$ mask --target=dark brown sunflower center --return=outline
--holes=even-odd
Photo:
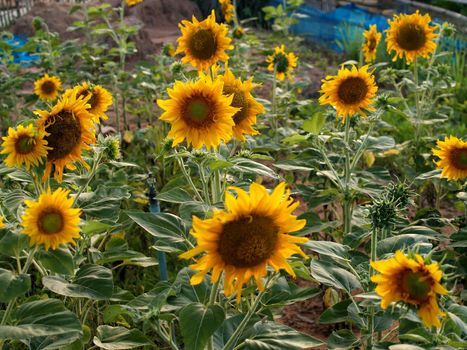
[[[46,81],[41,85],[41,89],[43,93],[47,94],[51,94],[55,92],[56,90],[56,86],[54,82],[52,81]]]
[[[337,94],[340,100],[346,104],[354,104],[360,102],[365,99],[368,91],[368,87],[366,83],[362,78],[356,77],[351,77],[346,79],[339,85]]]
[[[403,274],[401,281],[401,286],[404,292],[408,294],[412,299],[419,301],[423,301],[427,298],[431,288],[430,278],[421,272],[416,272],[408,271]]]
[[[80,143],[81,135],[81,126],[79,120],[71,113],[66,111],[62,111],[58,114],[49,118],[54,118],[52,123],[47,126],[45,130],[49,135],[45,138],[49,144],[47,145],[53,149],[48,151],[47,160],[53,161],[64,157],[71,153],[72,149]]]
[[[35,139],[26,135],[24,135],[19,137],[19,138],[15,144],[15,149],[17,153],[22,154],[27,154],[31,152],[34,148],[35,144]]]
[[[399,46],[403,49],[408,51],[412,51],[417,50],[423,47],[426,41],[425,33],[422,27],[418,25],[409,23],[408,24],[402,25],[399,29],[396,36],[396,41]]]
[[[464,149],[456,149],[451,152],[451,156],[450,158],[452,162],[455,166],[456,168],[464,170],[467,170],[467,148],[462,148]]]
[[[198,31],[192,34],[188,41],[188,46],[191,55],[192,55],[196,58],[206,60],[211,58],[215,53],[217,49],[217,43],[215,35],[211,30],[205,29],[199,29]]]
[[[375,50],[377,45],[376,40],[374,37],[371,37],[368,42],[368,47],[369,51],[373,51]]]
[[[273,223],[271,218],[260,216],[250,216],[225,224],[218,245],[218,252],[226,264],[241,268],[252,267],[257,265],[263,262],[273,255],[278,238],[278,229]]]
[[[273,62],[276,67],[276,71],[279,73],[283,73],[287,72],[288,66],[289,64],[287,56],[282,53],[275,54]]]
[[[205,97],[201,96],[194,96],[185,102],[185,109],[183,115],[185,122],[189,125],[195,127],[201,127],[209,125],[213,122],[212,108],[211,104]]]
[[[223,92],[224,95],[229,95],[233,94],[233,98],[231,106],[236,107],[241,109],[232,116],[236,125],[237,125],[241,122],[247,117],[248,113],[248,102],[244,92],[232,86],[224,85]]]
[[[44,210],[40,215],[38,219],[38,225],[41,232],[45,234],[54,234],[59,232],[63,229],[64,223],[64,219],[61,213],[57,210],[53,208],[49,208]]]

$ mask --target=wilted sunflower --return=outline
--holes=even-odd
[[[408,65],[414,60],[416,56],[420,56],[426,58],[436,50],[436,44],[433,40],[439,35],[434,33],[436,26],[430,26],[431,19],[430,14],[420,15],[418,10],[414,13],[409,15],[403,14],[395,15],[392,21],[388,20],[390,28],[386,30],[387,34],[386,40],[388,53],[395,51],[394,61],[405,56]]]
[[[37,201],[28,200],[24,201],[27,207],[22,218],[23,233],[29,236],[31,245],[39,245],[44,244],[46,251],[50,248],[55,250],[62,244],[70,243],[75,244],[74,239],[80,237],[79,223],[80,219],[81,209],[72,208],[73,203],[73,199],[67,196],[70,191],[59,188],[52,193],[50,189],[40,195]]]
[[[173,148],[185,139],[188,144],[192,144],[194,148],[198,149],[205,145],[208,149],[213,148],[217,148],[221,141],[227,142],[232,136],[232,128],[234,125],[233,117],[239,109],[231,106],[233,96],[228,97],[222,94],[223,88],[223,82],[218,78],[214,82],[208,77],[204,76],[196,81],[189,81],[185,83],[176,80],[173,88],[168,90],[169,100],[158,100],[157,104],[166,111],[161,115],[160,119],[168,121],[172,126],[167,138],[173,139]]]
[[[256,281],[258,288],[263,291],[262,278],[267,275],[268,264],[276,271],[283,269],[291,275],[295,277],[294,271],[288,263],[287,258],[295,254],[306,256],[296,243],[306,243],[308,238],[292,236],[289,233],[302,229],[306,225],[306,220],[298,220],[292,213],[299,204],[290,197],[290,191],[286,189],[285,183],[279,184],[270,195],[262,185],[254,183],[250,186],[249,194],[240,188],[234,188],[239,197],[235,198],[232,194],[226,193],[225,200],[226,211],[215,211],[212,218],[203,220],[193,216],[193,228],[191,233],[197,240],[197,247],[180,255],[181,258],[189,259],[203,252],[207,253],[190,267],[199,272],[192,276],[191,284],[195,285],[201,283],[207,273],[212,270],[212,283],[217,282],[223,270],[225,274],[224,285],[224,293],[228,296],[236,293],[239,302],[243,286],[253,277]]]
[[[193,16],[192,21],[184,20],[178,25],[181,30],[182,36],[177,39],[178,47],[175,54],[184,53],[185,55],[182,59],[182,63],[189,63],[199,70],[205,70],[214,64],[219,61],[227,61],[229,57],[224,50],[232,49],[231,40],[227,35],[228,29],[226,25],[216,23],[215,13],[213,9],[211,15],[204,20],[200,22]]]
[[[436,163],[438,169],[442,169],[442,176],[447,178],[450,180],[460,180],[467,177],[467,143],[454,136],[445,137],[445,141],[438,140],[437,145],[440,149],[432,149],[432,154],[440,158]]]
[[[425,325],[429,327],[432,326],[440,327],[439,317],[445,315],[440,310],[437,301],[437,294],[447,294],[447,290],[439,283],[442,276],[442,272],[439,267],[438,263],[427,264],[421,256],[416,253],[415,258],[405,256],[401,251],[397,251],[394,258],[380,261],[371,261],[371,266],[381,274],[372,276],[371,280],[378,285],[375,290],[378,295],[382,297],[381,306],[384,310],[393,302],[401,301],[415,306],[419,316]]]
[[[234,7],[231,1],[232,0],[219,0],[219,2],[221,6],[221,10],[225,20],[228,23],[232,21],[234,14]]]
[[[125,0],[127,5],[130,7],[142,2],[144,1],[142,0]]]
[[[233,95],[232,106],[241,109],[233,115],[233,119],[235,123],[233,130],[234,137],[241,141],[246,141],[244,134],[255,135],[259,133],[252,127],[256,122],[257,115],[264,112],[264,107],[252,96],[251,92],[255,85],[252,81],[252,78],[243,82],[240,78],[236,78],[230,69],[226,68],[225,74],[219,77],[224,81],[223,93],[226,95]]]
[[[374,77],[368,70],[368,65],[359,68],[352,66],[351,70],[343,67],[339,70],[337,76],[327,76],[323,81],[321,88],[322,95],[319,99],[320,105],[331,104],[336,110],[337,116],[343,116],[343,123],[346,118],[358,113],[364,116],[366,115],[363,110],[373,111],[376,109],[371,105],[378,89],[374,81]]]
[[[364,44],[363,42],[362,48],[364,55],[365,62],[369,63],[374,61],[376,58],[376,54],[378,45],[382,38],[382,34],[377,31],[377,25],[371,25],[369,30],[362,32],[365,39]]]
[[[91,97],[86,101],[89,106],[88,110],[94,117],[94,121],[98,123],[100,122],[100,119],[106,120],[108,118],[105,114],[110,106],[112,105],[112,96],[110,92],[106,89],[99,85],[90,85],[86,82],[84,82],[80,85],[76,86],[72,89],[65,90],[64,96],[68,97],[72,94],[75,94],[77,99],[81,98]]]
[[[41,118],[37,121],[38,129],[46,133],[45,139],[51,149],[48,151],[45,171],[44,176],[44,180],[48,178],[52,170],[52,165],[55,166],[54,176],[57,181],[61,182],[64,168],[72,170],[77,169],[73,162],[78,161],[84,166],[89,167],[81,156],[82,150],[90,149],[90,145],[95,142],[95,126],[93,122],[93,116],[87,111],[89,96],[84,98],[77,99],[75,94],[73,93],[59,101],[50,111],[39,110],[34,112]]]
[[[9,167],[20,167],[24,164],[27,170],[32,166],[37,166],[43,163],[43,158],[47,156],[47,150],[50,149],[47,145],[47,141],[44,139],[45,135],[45,131],[35,131],[33,125],[31,124],[25,127],[20,124],[17,129],[9,128],[7,136],[3,137],[2,151],[0,153],[8,155],[4,161],[5,165]]]
[[[281,47],[276,47],[273,55],[268,56],[266,62],[269,63],[268,70],[273,72],[276,66],[276,78],[283,81],[286,76],[290,80],[292,80],[291,74],[290,74],[297,65],[297,61],[298,59],[296,55],[292,52],[286,54],[284,45],[281,45]]]
[[[56,99],[58,95],[61,88],[61,82],[59,78],[54,76],[50,76],[46,73],[43,77],[35,81],[34,86],[34,92],[40,99],[52,101]]]

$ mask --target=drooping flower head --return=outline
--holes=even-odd
[[[377,27],[375,24],[370,26],[369,30],[364,31],[363,34],[365,40],[362,46],[362,48],[364,55],[365,62],[369,63],[373,62],[376,58],[376,54],[378,45],[382,38],[382,34],[377,31]]]
[[[344,67],[339,70],[337,76],[327,76],[323,81],[321,88],[322,95],[319,99],[320,105],[331,104],[336,110],[337,116],[343,117],[343,123],[347,117],[350,117],[357,113],[366,116],[365,110],[374,112],[375,108],[371,105],[378,89],[375,82],[374,77],[371,72],[368,72],[368,65],[359,68],[352,66],[351,70]]]
[[[47,151],[49,148],[45,139],[45,132],[35,130],[33,124],[29,124],[28,126],[19,125],[17,129],[9,128],[8,135],[3,137],[2,149],[0,154],[8,154],[4,162],[8,167],[20,167],[23,165],[29,170],[31,166],[37,166],[43,163],[43,158],[47,156]]]
[[[93,122],[93,116],[86,110],[89,108],[88,101],[91,96],[77,99],[76,94],[71,94],[56,103],[51,111],[39,110],[34,112],[40,117],[37,122],[38,129],[46,134],[45,138],[50,148],[47,154],[47,158],[44,179],[45,180],[50,176],[53,166],[55,167],[54,176],[57,181],[61,182],[64,168],[72,170],[76,169],[74,162],[78,161],[87,168],[89,167],[82,157],[83,150],[90,149],[90,145],[95,143],[95,126]]]
[[[91,97],[86,101],[89,106],[88,110],[93,116],[94,122],[99,123],[101,119],[106,120],[107,118],[106,113],[108,109],[112,104],[112,96],[110,92],[106,89],[99,85],[90,85],[86,82],[83,83],[65,91],[64,97],[69,97],[73,94],[75,94],[77,99],[81,97],[85,98],[89,96]]]
[[[221,10],[225,20],[227,23],[231,22],[234,16],[234,7],[231,1],[232,0],[219,0],[219,2],[221,6]]]
[[[430,26],[431,19],[430,14],[420,15],[418,10],[414,13],[409,15],[403,14],[395,15],[392,21],[388,20],[390,28],[386,30],[387,34],[386,40],[388,53],[395,51],[394,61],[405,56],[406,60],[408,64],[412,63],[417,56],[426,58],[436,50],[436,44],[434,40],[438,35],[434,33],[436,26]]]
[[[61,82],[59,78],[54,76],[50,76],[46,73],[43,77],[35,81],[34,86],[34,92],[40,99],[45,100],[53,101],[58,97],[61,86]]]
[[[445,137],[445,141],[439,140],[437,142],[438,149],[434,148],[432,150],[433,154],[441,159],[435,163],[438,169],[442,169],[442,176],[451,180],[461,180],[467,177],[467,142],[461,140],[454,136]]]
[[[418,315],[426,326],[441,326],[439,318],[445,314],[440,311],[437,300],[437,294],[444,295],[447,291],[440,283],[443,274],[437,262],[428,264],[420,255],[416,254],[414,258],[404,255],[401,251],[397,251],[394,257],[390,259],[378,261],[371,261],[371,266],[380,273],[371,277],[371,280],[378,285],[375,290],[378,295],[382,297],[381,306],[384,310],[393,302],[401,301],[414,306],[417,310]]]
[[[269,63],[268,70],[272,72],[276,69],[276,78],[282,81],[286,76],[289,80],[293,80],[290,73],[297,67],[297,63],[298,57],[292,52],[286,53],[284,45],[282,45],[275,48],[275,51],[273,55],[268,56],[266,62]]]
[[[239,188],[233,188],[237,194],[237,199],[231,193],[226,193],[225,200],[225,211],[215,211],[212,218],[203,220],[193,216],[193,227],[191,233],[197,240],[197,246],[191,250],[182,254],[180,258],[189,259],[199,254],[205,253],[191,268],[200,272],[192,276],[191,281],[193,285],[201,283],[207,273],[212,270],[211,282],[216,283],[224,271],[224,293],[228,296],[236,293],[238,302],[240,300],[242,288],[253,276],[259,289],[264,290],[262,279],[267,275],[267,265],[271,266],[276,271],[283,269],[291,275],[295,276],[294,272],[286,259],[295,254],[306,256],[297,244],[307,242],[308,238],[293,236],[289,234],[304,228],[306,220],[299,220],[292,214],[299,204],[290,197],[290,191],[286,189],[285,183],[279,184],[270,195],[262,185],[252,183],[248,193]]]
[[[60,245],[69,243],[75,244],[74,239],[79,238],[79,225],[81,209],[72,208],[73,199],[68,196],[69,191],[59,188],[53,192],[49,189],[40,195],[37,201],[28,200],[24,201],[27,207],[22,218],[23,233],[29,236],[31,245],[39,245],[43,244],[46,251],[50,248],[57,249]]]
[[[192,22],[184,19],[179,25],[182,35],[177,39],[178,47],[175,54],[184,53],[185,55],[182,59],[182,63],[189,63],[199,70],[206,70],[219,61],[227,61],[229,58],[225,51],[234,48],[230,45],[231,39],[227,36],[228,30],[226,25],[216,23],[215,13],[213,9],[212,14],[205,19],[206,20],[199,22],[193,15]]]
[[[176,81],[173,88],[168,89],[169,100],[158,100],[157,103],[165,112],[161,115],[160,119],[169,122],[172,126],[167,138],[173,139],[173,147],[186,140],[188,145],[192,144],[194,148],[199,149],[204,146],[209,149],[217,148],[222,141],[226,142],[230,140],[232,136],[232,128],[234,125],[233,117],[239,109],[231,106],[233,97],[223,95],[223,82],[219,79],[212,81],[208,76],[203,76],[196,81],[189,81],[185,83],[180,81]]]
[[[256,85],[252,83],[252,78],[243,82],[240,78],[236,78],[230,69],[226,67],[225,73],[219,77],[224,81],[223,94],[228,96],[233,95],[232,104],[230,105],[239,109],[239,111],[234,114],[233,119],[235,124],[233,128],[233,133],[235,138],[241,141],[246,141],[245,134],[252,135],[258,134],[258,131],[252,128],[256,121],[257,114],[264,113],[264,107],[252,96],[251,92]]]

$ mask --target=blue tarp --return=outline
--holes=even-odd
[[[345,23],[349,26],[348,30],[356,37],[361,37],[363,31],[369,28],[371,24],[376,24],[378,31],[386,30],[389,26],[388,21],[389,17],[379,14],[372,13],[354,4],[338,7],[332,11],[322,11],[304,3],[296,12],[300,15],[305,15],[298,18],[299,22],[290,28],[291,32],[305,36],[331,48],[339,53],[343,50],[337,45],[337,41],[344,40],[342,27]],[[448,38],[443,38],[443,43],[450,47],[465,48],[467,43]],[[276,6],[283,4],[283,0],[271,0],[269,5]],[[435,18],[433,22],[441,23],[444,21]]]
[[[13,50],[13,59],[14,63],[18,63],[24,66],[28,66],[33,62],[39,59],[39,57],[30,52],[24,51],[19,50],[27,43],[28,39],[27,37],[14,35],[13,37],[6,36],[1,38],[0,41],[10,46]],[[2,50],[0,47],[0,56],[2,56]]]

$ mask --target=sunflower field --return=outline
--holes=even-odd
[[[151,0],[81,2],[69,8],[76,21],[68,23],[70,33],[79,33],[78,39],[62,39],[43,18],[35,17],[31,23],[34,33],[21,49],[0,40],[0,339],[0,350],[162,349],[183,350],[371,349],[376,350],[467,349],[466,265],[467,229],[467,120],[465,47],[445,44],[462,36],[452,23],[435,21],[422,10],[391,15],[386,31],[372,24],[350,41],[342,42],[343,55],[294,35],[290,27],[300,19],[296,11],[303,1],[291,0],[247,14],[232,0],[213,1],[206,15],[195,14],[178,22],[177,39],[143,59],[135,59],[140,50],[135,40],[141,37],[140,26],[126,15],[142,10]],[[36,59],[25,67],[14,59],[21,50],[32,52]],[[13,37],[10,32],[2,32],[2,40]]]

